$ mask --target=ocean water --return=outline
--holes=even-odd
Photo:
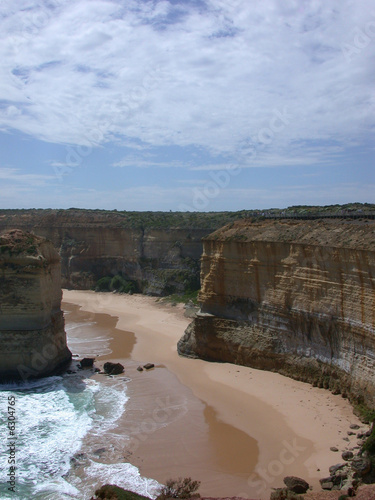
[[[16,384],[0,385],[0,500],[41,500],[90,499],[98,485],[112,483],[152,497],[158,485],[156,481],[141,477],[139,470],[124,459],[124,451],[130,439],[117,424],[126,411],[128,398],[126,377],[107,378],[102,376],[103,381],[85,376],[85,371],[80,371],[75,374],[67,374]],[[66,328],[70,350],[82,356],[91,356],[97,353],[110,354],[110,343],[107,335],[96,328],[94,322],[75,323],[67,313],[66,318]],[[15,430],[16,492],[9,491],[9,450],[6,446],[11,438],[8,426],[8,398],[14,402]]]

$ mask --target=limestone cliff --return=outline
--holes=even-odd
[[[61,282],[60,259],[52,244],[43,238],[17,230],[12,230],[0,236],[0,271],[1,275],[0,290],[0,379],[16,379],[43,376],[53,372],[71,359],[71,354],[67,347],[63,314],[61,310],[61,301],[62,297]]]
[[[200,295],[201,312],[188,328],[178,346],[179,354],[211,360],[231,362],[279,372],[347,395],[374,408],[375,404],[375,221],[336,221],[318,220],[301,222],[291,221],[268,221],[262,222],[240,221],[227,226],[204,239],[201,276],[202,288]]]
[[[32,232],[50,239],[61,255],[62,279],[62,287],[90,290],[101,277],[119,274],[136,283],[138,291],[150,294],[161,295],[199,288],[200,259],[202,251],[202,238],[223,225],[234,216],[238,218],[240,214],[218,214],[127,212],[108,212],[104,211],[72,209],[68,210],[0,210],[0,232],[14,227]]]

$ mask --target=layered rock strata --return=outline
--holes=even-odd
[[[207,360],[230,362],[278,372],[328,388],[374,408],[375,404],[375,223],[371,221],[332,221],[320,220],[303,222],[289,221],[268,221],[262,222],[240,221],[227,226],[204,239],[201,276],[202,288],[200,295],[201,311],[189,326],[178,345],[180,355],[203,358]]]
[[[71,360],[71,354],[67,346],[61,302],[62,297],[60,261],[59,256],[51,243],[43,238],[17,230],[12,230],[0,236],[0,353],[0,379],[27,379],[31,377],[38,377],[53,373]]]
[[[0,232],[12,228],[26,230],[49,239],[61,255],[62,283],[63,288],[84,289],[92,289],[99,279],[108,276],[120,275],[126,279],[135,282],[138,292],[155,295],[165,295],[199,288],[200,259],[202,252],[202,238],[226,223],[230,215],[210,214],[142,213],[127,213],[72,209],[68,210],[0,210]]]

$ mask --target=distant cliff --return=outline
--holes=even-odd
[[[52,244],[44,239],[18,230],[12,230],[0,236],[0,271],[1,275],[0,288],[0,379],[16,379],[43,376],[52,373],[71,359],[71,354],[67,347],[63,314],[61,310],[61,277],[59,257]]]
[[[267,221],[261,222],[239,221],[229,225],[205,238],[201,274],[202,289],[200,294],[201,312],[188,328],[178,346],[179,354],[211,360],[231,362],[282,373],[346,395],[375,408],[375,221],[361,221],[317,220],[313,221]]]
[[[124,212],[69,209],[71,210],[0,210],[0,232],[12,228],[27,230],[51,240],[61,255],[62,278],[62,286],[67,288],[88,289],[93,288],[100,278],[118,275],[135,283],[137,291],[155,295],[162,295],[199,289],[200,258],[202,251],[202,237],[206,236],[229,221],[242,217],[244,213],[206,213]]]

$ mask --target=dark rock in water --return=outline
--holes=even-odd
[[[74,455],[74,456],[70,458],[70,462],[73,467],[76,468],[77,468],[83,464],[87,458],[87,455],[84,453],[78,453]]]
[[[137,371],[142,372],[143,370],[144,369],[140,366],[138,366],[137,369]]]
[[[103,454],[106,450],[106,448],[100,448],[98,449],[93,452],[95,455],[99,455]]]
[[[105,372],[106,373],[110,375],[116,375],[120,374],[124,372],[124,366],[120,363],[118,363],[106,362],[103,367],[103,368]]]
[[[81,369],[82,368],[92,368],[95,360],[95,358],[83,358],[80,362]]]
[[[149,370],[155,367],[156,366],[152,363],[148,363],[144,365],[143,368],[146,368],[144,369]]]
[[[330,447],[330,450],[333,452],[338,452],[339,451],[337,447]]]
[[[292,476],[288,476],[283,479],[284,483],[287,487],[287,488],[295,493],[300,494],[307,493],[305,492],[309,489],[309,485],[305,480],[298,477]]]
[[[353,458],[354,455],[353,452],[349,451],[344,451],[342,454],[342,459],[346,461],[347,461]]]
[[[363,476],[367,474],[371,469],[371,462],[369,459],[365,458],[355,457],[351,462],[351,468],[361,476]]]

